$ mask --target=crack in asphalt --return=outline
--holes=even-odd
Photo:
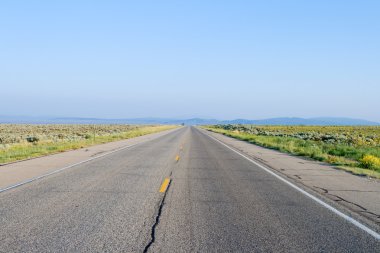
[[[102,154],[108,151],[100,151],[95,153],[91,155],[90,156],[90,157],[94,157],[100,154]],[[89,151],[87,148],[86,152]],[[113,148],[111,151],[114,150]]]
[[[369,191],[355,190],[332,190],[330,191],[339,192],[352,192],[365,193],[365,192],[376,193],[380,191]]]
[[[380,215],[367,210],[366,208],[358,204],[347,200],[337,195],[333,194],[330,193],[328,189],[322,188],[323,187],[313,186],[316,188],[321,190],[326,194],[334,197],[338,199],[334,200],[334,201],[339,202],[345,202],[358,207],[359,208],[363,210],[361,211],[357,211],[359,212],[369,214],[376,217],[378,220],[380,217]],[[378,221],[377,223],[379,223]]]
[[[171,183],[171,181],[170,180],[164,195],[159,205],[157,214],[155,220],[155,221],[151,228],[151,238],[150,240],[145,247],[143,252],[146,253],[147,253],[149,249],[155,241],[156,237],[156,228],[159,224],[160,220],[160,215],[161,217],[163,207],[165,202],[165,199],[169,190]]]
[[[150,248],[153,244],[155,242],[156,236],[156,229],[159,224],[161,215],[162,214],[163,206],[164,206],[166,197],[172,182],[172,180],[170,180],[168,184],[167,188],[164,194],[158,207],[158,211],[156,216],[155,221],[151,228],[151,238],[149,242],[146,245],[143,251],[144,253],[148,252]],[[173,172],[174,171],[170,171],[169,178],[172,176]],[[181,149],[180,154],[182,150],[183,149]],[[177,162],[178,164],[178,161]]]

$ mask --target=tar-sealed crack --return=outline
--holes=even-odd
[[[146,253],[155,241],[156,235],[156,228],[158,225],[160,221],[160,217],[162,213],[162,210],[164,205],[165,199],[169,189],[171,182],[172,181],[170,181],[167,188],[165,193],[160,203],[158,210],[158,212],[155,219],[155,223],[152,225],[151,230],[151,238],[147,245],[145,247],[143,252]]]
[[[373,217],[374,215],[375,219],[379,219],[380,217],[380,215],[369,211],[364,207],[358,204],[347,200],[337,195],[330,193],[329,190],[321,187],[313,186],[316,188],[321,190],[327,195],[329,195],[336,198],[335,201],[338,202],[345,202],[347,203],[355,206],[363,210],[358,210],[358,212],[368,214]],[[374,221],[377,223],[379,223],[379,221]]]

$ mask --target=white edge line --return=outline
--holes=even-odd
[[[291,187],[318,203],[331,211],[352,224],[366,232],[375,238],[379,240],[380,238],[380,234],[366,226],[358,221],[347,215],[338,210],[332,206],[326,203],[320,199],[307,192],[294,184],[280,176],[264,166],[248,157],[240,152],[232,148],[226,144],[214,137],[208,134],[204,134],[207,136],[218,142],[229,149],[241,156],[252,163],[256,165],[268,173],[274,176]]]
[[[15,188],[32,182],[43,178],[60,172],[67,169],[71,168],[84,163],[100,158],[111,154],[131,147],[145,143],[149,141],[154,140],[154,137],[153,139],[149,139],[139,143],[137,143],[119,148],[103,154],[98,156],[93,157],[86,160],[81,161],[62,168],[56,170],[46,174],[41,175],[13,185],[11,185],[5,188],[0,188],[0,193],[10,190]],[[170,131],[169,133],[163,134],[165,135],[171,133]],[[178,129],[173,129],[176,130],[182,129],[180,128]]]

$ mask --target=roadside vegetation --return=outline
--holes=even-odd
[[[244,125],[213,125],[202,127],[208,130],[219,133],[255,144],[265,147],[296,155],[308,157],[320,161],[329,163],[337,167],[351,172],[354,174],[372,176],[370,177],[380,178],[380,127],[374,126],[280,126],[266,126]]]
[[[86,147],[93,145],[131,138],[174,128],[178,126],[144,126],[122,125],[55,125],[51,124],[39,125],[17,124],[0,124],[0,164],[51,154]]]

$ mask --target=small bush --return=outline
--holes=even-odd
[[[27,137],[26,140],[31,143],[35,143],[39,141],[39,138],[37,137],[32,137],[34,136],[30,137]]]
[[[372,155],[366,155],[361,159],[361,163],[362,167],[369,169],[376,169],[380,170],[380,158],[376,157]]]

